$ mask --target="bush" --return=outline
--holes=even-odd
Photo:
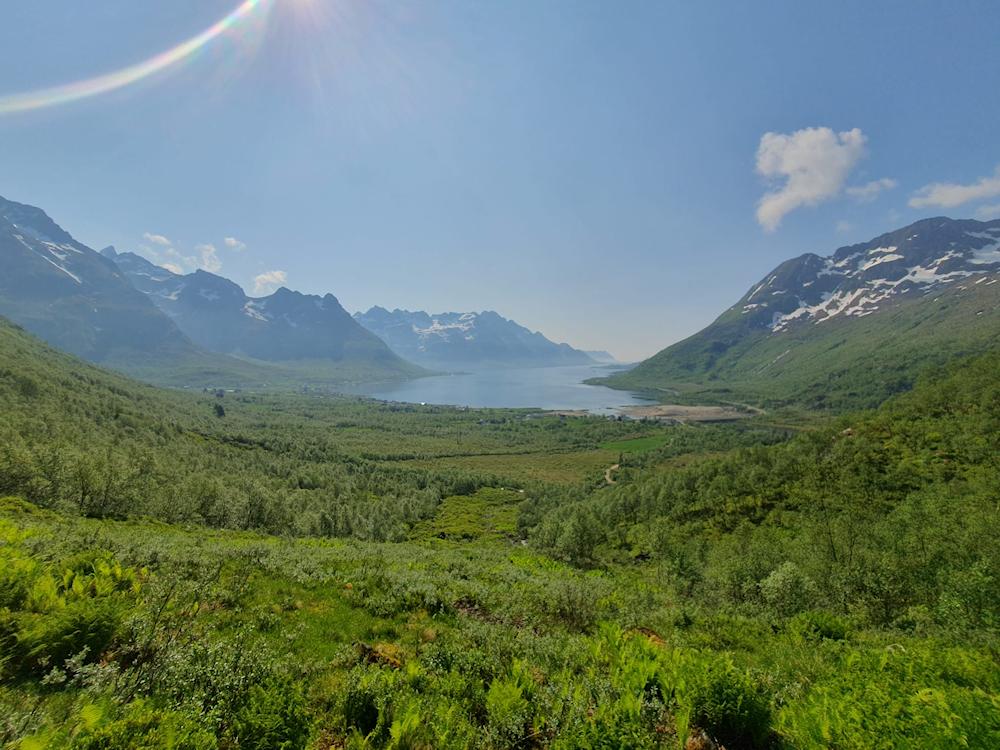
[[[844,640],[848,637],[849,629],[848,623],[843,619],[824,611],[813,610],[800,613],[788,622],[788,631],[810,640]]]
[[[800,570],[794,563],[785,561],[760,582],[761,597],[770,610],[780,616],[787,617],[797,614],[815,604],[817,596],[817,589],[813,581]]]
[[[259,646],[249,644],[244,634],[239,633],[233,638],[211,643],[201,641],[175,648],[167,648],[157,655],[147,689],[161,694],[170,699],[177,705],[184,705],[203,716],[205,721],[214,723],[218,727],[224,727],[232,714],[246,704],[253,687],[269,683],[274,674],[273,657],[268,651]]]
[[[768,746],[771,733],[771,713],[769,696],[747,675],[726,664],[712,662],[707,667],[706,679],[700,682],[687,697],[690,707],[690,724],[705,730],[718,741],[729,748],[762,748]]]
[[[255,685],[249,691],[245,701],[237,710],[233,719],[231,733],[241,750],[298,750],[305,747],[309,737],[310,723],[301,691],[293,684],[284,680],[272,680],[262,685]]]
[[[74,750],[215,750],[217,746],[215,735],[202,729],[197,722],[181,713],[157,708],[148,702],[139,700],[127,706],[122,717],[78,735],[70,747]],[[89,718],[84,716],[84,723],[89,723]]]
[[[345,695],[342,710],[345,727],[349,730],[354,730],[366,737],[377,736],[383,739],[391,723],[392,704],[394,689],[392,676],[376,668],[359,667],[352,671],[349,677],[349,686]]]
[[[488,718],[488,734],[495,746],[506,747],[518,744],[527,734],[526,729],[532,713],[531,701],[535,686],[526,665],[519,661],[515,661],[508,676],[494,679],[486,695],[486,706]]]
[[[118,632],[122,621],[124,610],[122,603],[113,599],[73,601],[61,609],[44,615],[27,616],[20,623],[14,655],[19,671],[40,674],[61,666],[72,657],[83,654],[89,659],[96,659],[110,646]]]
[[[598,621],[598,605],[594,582],[570,578],[556,581],[547,588],[545,606],[549,614],[572,631],[585,632],[591,631]]]
[[[37,564],[32,560],[17,550],[4,546],[4,539],[0,536],[0,608],[19,609],[24,603],[28,595],[30,585],[36,572]]]

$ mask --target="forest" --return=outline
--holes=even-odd
[[[726,425],[675,424],[547,415],[531,410],[482,410],[394,404],[338,396],[159,390],[81,363],[3,322],[0,338],[0,741],[7,748],[572,748],[994,748],[1000,745],[1000,389],[997,354],[968,358],[925,373],[914,388],[869,411],[818,417],[759,414]],[[611,485],[604,474],[610,464],[621,464]]]

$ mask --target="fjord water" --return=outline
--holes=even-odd
[[[398,383],[382,384],[359,388],[353,392],[375,398],[394,401],[490,408],[518,408],[533,407],[545,409],[580,410],[598,414],[615,412],[618,408],[648,403],[633,393],[584,383],[585,379],[609,375],[613,370],[598,366],[576,365],[554,367],[494,369],[480,371],[432,376]]]

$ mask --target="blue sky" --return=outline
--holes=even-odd
[[[41,206],[84,243],[145,251],[180,267],[208,266],[253,290],[281,283],[304,292],[334,293],[351,312],[375,304],[433,311],[494,309],[558,340],[632,359],[648,355],[706,325],[778,262],[803,252],[828,252],[928,215],[1000,217],[1000,57],[997,53],[1000,4],[993,2],[614,2],[581,0],[386,2],[382,0],[270,0],[269,7],[187,60],[135,85],[80,101],[0,116],[0,195]],[[89,3],[36,0],[5,4],[0,32],[0,98],[111,72],[144,60],[208,28],[238,5],[238,0],[105,0]]]

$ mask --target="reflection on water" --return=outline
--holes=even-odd
[[[612,413],[619,407],[650,403],[631,393],[582,383],[584,379],[608,375],[612,371],[602,367],[584,365],[538,368],[500,369],[478,372],[427,377],[395,384],[380,384],[355,389],[351,392],[380,399],[406,402],[494,408],[536,407],[546,409],[583,410],[595,413]]]

